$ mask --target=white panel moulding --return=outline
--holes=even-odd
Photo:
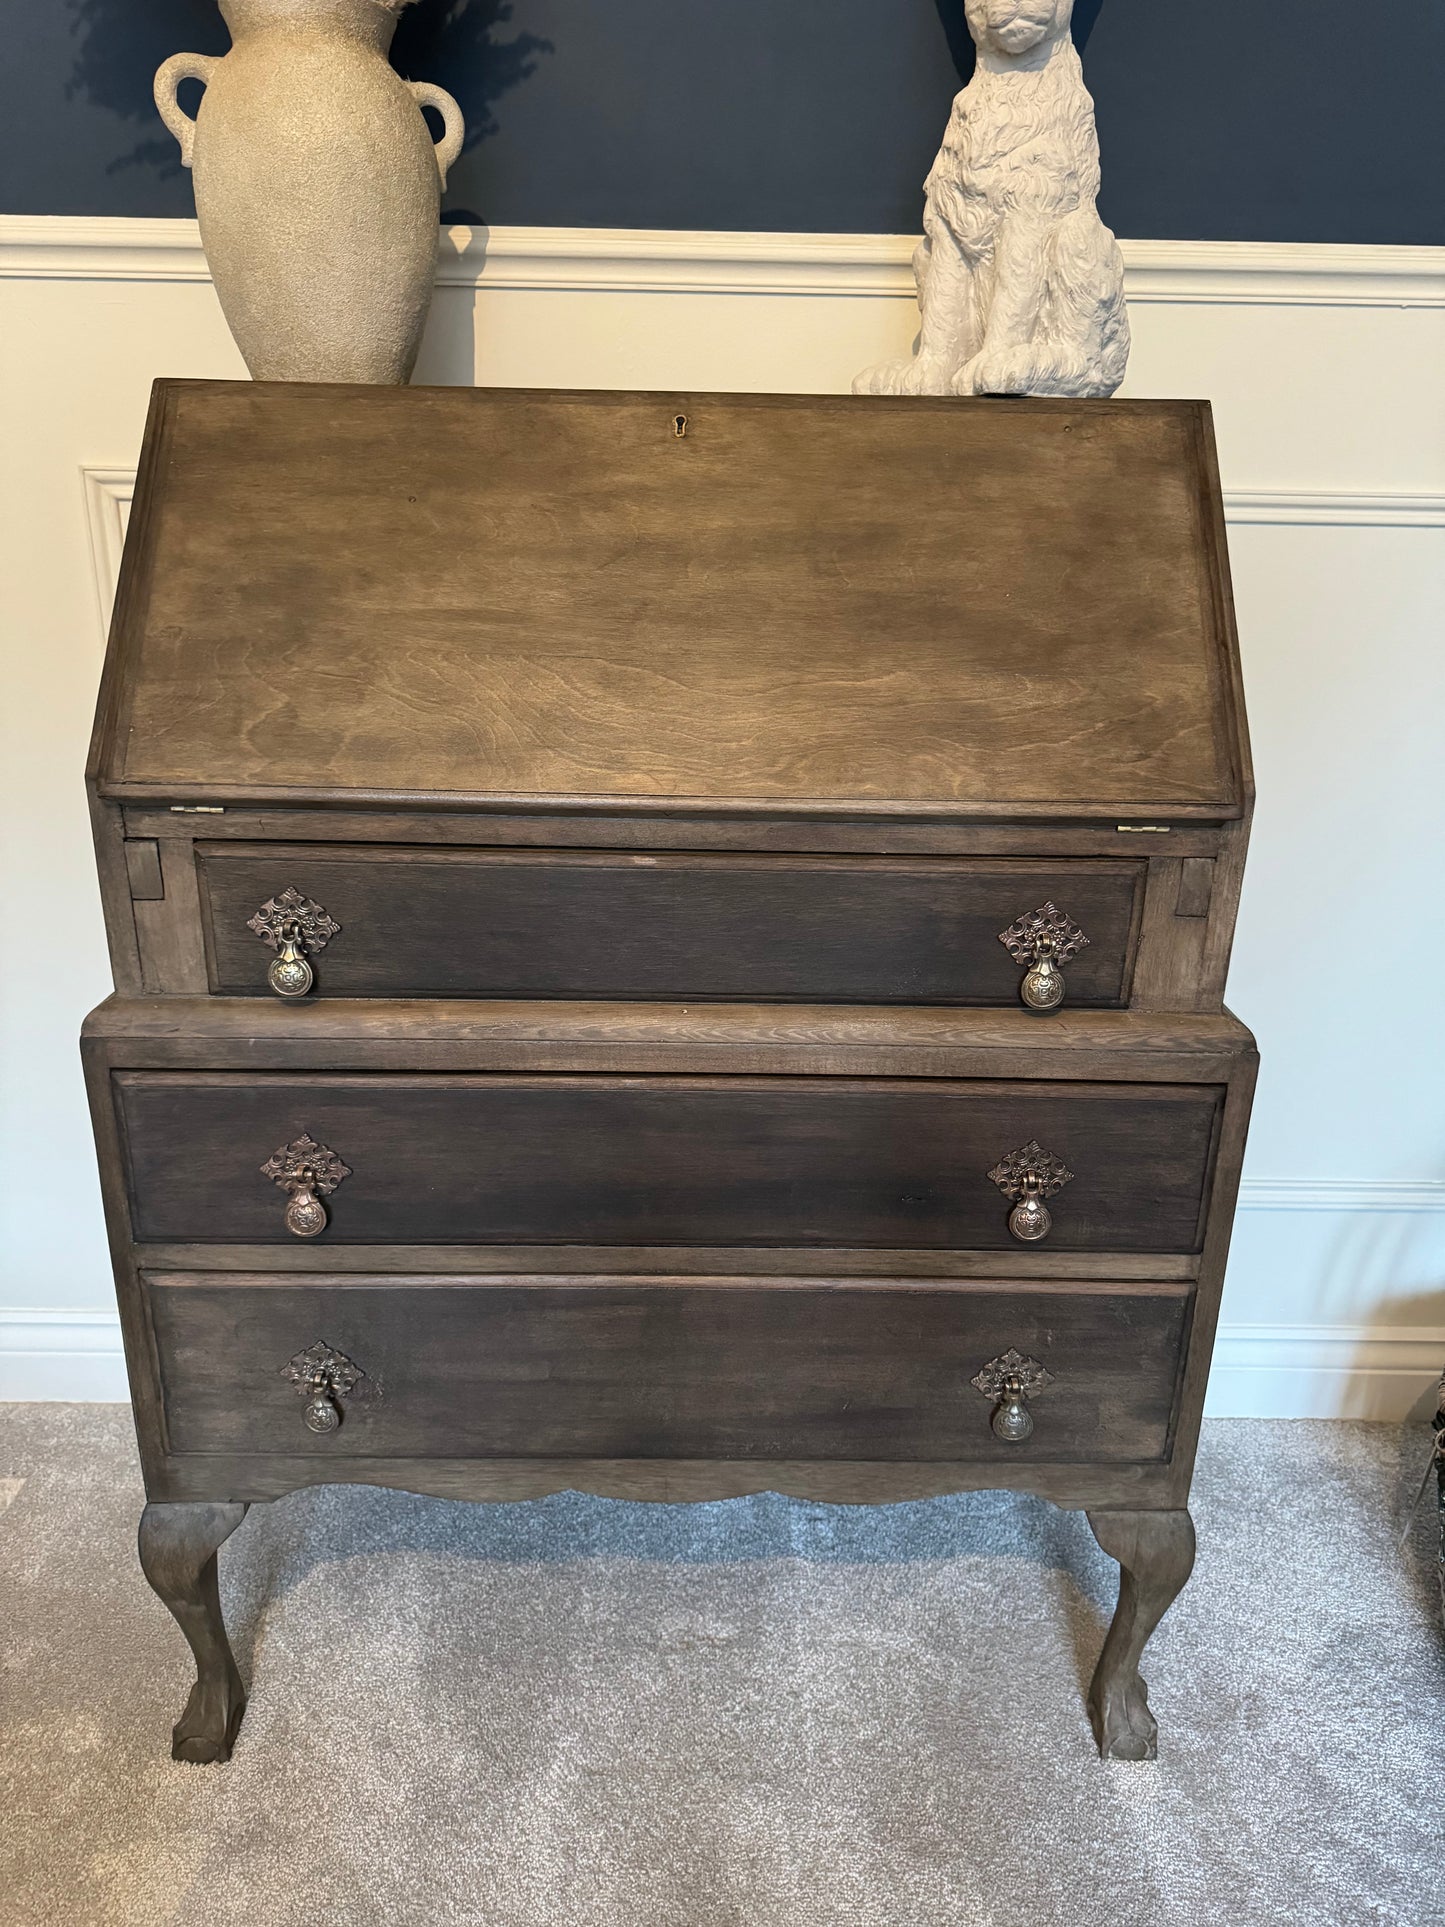
[[[916,236],[540,227],[456,227],[443,232],[438,273],[443,285],[588,291],[909,297],[913,291],[910,260]],[[1445,249],[1429,247],[1123,240],[1129,300],[1144,303],[1405,307],[1445,307]],[[210,278],[193,220],[0,216],[0,278],[206,282]]]
[[[1403,1212],[1445,1212],[1445,1181],[1364,1181],[1244,1178],[1240,1188],[1239,1209],[1256,1211]]]
[[[103,636],[108,630],[134,491],[135,470],[116,467],[86,467],[81,470],[98,613]]]
[[[1227,520],[1232,524],[1422,528],[1445,528],[1445,493],[1401,494],[1382,492],[1355,493],[1309,490],[1225,490]]]

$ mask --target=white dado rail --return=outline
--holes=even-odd
[[[1259,1033],[1265,1062],[1211,1391],[1214,1414],[1397,1417],[1418,1402],[1445,1359],[1445,1135],[1430,1054],[1385,986],[1380,930],[1400,931],[1403,905],[1423,945],[1445,953],[1443,893],[1421,890],[1419,851],[1445,841],[1434,717],[1445,711],[1445,396],[1445,249],[1124,241],[1135,347],[1126,394],[1208,394],[1215,403],[1261,796],[1230,997]],[[10,477],[0,543],[25,670],[15,747],[0,770],[14,816],[47,825],[44,837],[14,839],[0,883],[11,901],[46,903],[49,965],[39,976],[11,954],[0,1123],[9,1127],[8,1194],[26,1201],[0,1251],[0,1397],[124,1397],[124,1382],[97,1201],[51,1149],[89,1136],[73,1046],[79,1016],[108,988],[79,777],[151,378],[245,374],[215,302],[194,222],[0,217],[0,312],[10,365],[27,371],[9,408]],[[862,365],[905,348],[915,326],[909,236],[454,227],[443,234],[435,304],[417,379],[522,385],[842,392]],[[1329,927],[1299,968],[1287,968],[1315,915]]]
[[[916,236],[583,228],[453,226],[442,232],[438,284],[536,290],[913,297],[911,262]],[[1123,241],[1130,303],[1176,302],[1269,305],[1445,307],[1445,248],[1298,243]],[[0,216],[0,278],[210,281],[194,220]]]

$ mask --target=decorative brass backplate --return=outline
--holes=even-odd
[[[318,951],[324,949],[328,941],[340,932],[341,926],[318,904],[304,896],[293,887],[289,887],[268,901],[248,920],[247,926],[262,941],[274,950],[280,951],[288,931],[292,926],[307,950]]]
[[[281,1369],[281,1375],[291,1381],[299,1391],[307,1393],[318,1388],[344,1395],[352,1391],[358,1382],[366,1376],[363,1370],[344,1354],[319,1341],[296,1355]]]
[[[304,1185],[328,1196],[346,1178],[352,1175],[351,1169],[329,1148],[313,1139],[308,1133],[276,1151],[259,1170],[282,1189],[294,1191]]]
[[[280,1371],[307,1400],[301,1416],[308,1431],[325,1435],[340,1429],[344,1415],[341,1400],[366,1378],[365,1372],[344,1354],[318,1342],[291,1359]],[[373,1396],[380,1396],[379,1389],[372,1386]]]
[[[1074,1175],[1061,1160],[1049,1153],[1035,1140],[1030,1140],[1027,1144],[1011,1152],[987,1173],[988,1177],[1004,1195],[1012,1200],[1023,1199],[1027,1187],[1026,1180],[1032,1174],[1037,1195],[1047,1198],[1054,1195],[1073,1179]]]
[[[984,1397],[995,1400],[1011,1395],[1027,1397],[1037,1395],[1053,1382],[1053,1375],[1038,1361],[1021,1353],[1014,1347],[990,1361],[969,1381]]]
[[[1031,1438],[1035,1429],[1035,1422],[1028,1405],[1029,1397],[1043,1391],[1052,1381],[1052,1375],[1037,1361],[1012,1349],[992,1360],[970,1381],[984,1397],[995,1402],[989,1423],[995,1436],[1006,1445],[1021,1445]]]
[[[305,1134],[278,1151],[261,1168],[262,1173],[289,1193],[284,1215],[285,1228],[295,1236],[306,1238],[317,1236],[327,1228],[328,1212],[322,1199],[352,1172],[333,1151]]]
[[[999,939],[1016,963],[1027,966],[1035,961],[1041,938],[1052,944],[1052,960],[1057,965],[1064,965],[1090,942],[1081,928],[1049,900],[1037,908],[1021,916],[999,934]]]

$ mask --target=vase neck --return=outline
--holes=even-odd
[[[277,30],[340,34],[361,40],[384,55],[388,51],[397,24],[397,10],[383,0],[220,0],[220,10],[235,43],[258,33]]]

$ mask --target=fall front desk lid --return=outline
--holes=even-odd
[[[103,795],[139,801],[310,802],[874,813],[952,817],[1229,818],[1247,807],[1249,779],[1209,411],[1205,403],[750,396],[161,381],[155,389],[114,619],[91,770]]]

